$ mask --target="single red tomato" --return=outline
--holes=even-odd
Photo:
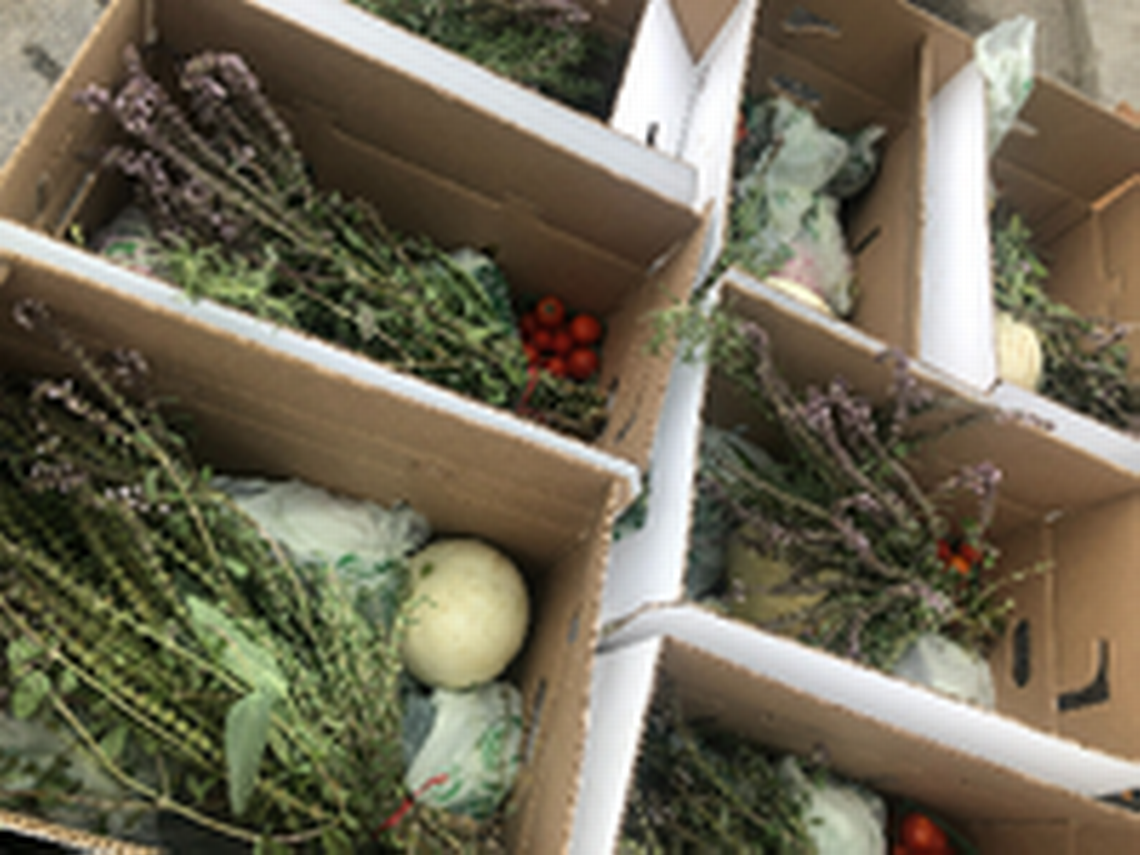
[[[599,357],[593,349],[579,347],[573,350],[566,359],[567,372],[572,378],[582,381],[587,380],[596,373],[599,367]]]
[[[570,322],[569,331],[575,342],[582,345],[591,345],[600,340],[602,333],[602,325],[596,317],[587,313],[580,313]]]
[[[539,351],[534,345],[527,343],[523,343],[523,351],[526,357],[528,364],[533,364],[538,362],[542,356]]]
[[[540,352],[548,352],[552,350],[553,346],[553,334],[550,330],[543,328],[538,328],[531,337],[530,344]]]
[[[543,363],[545,370],[556,377],[562,377],[566,376],[567,370],[567,361],[560,356],[552,356]]]
[[[561,300],[553,295],[542,298],[536,305],[534,311],[540,325],[547,328],[555,328],[561,326],[565,319],[565,307]]]
[[[553,331],[552,345],[551,348],[554,352],[560,355],[565,356],[573,350],[575,342],[570,333],[564,328],[560,328]]]
[[[519,322],[519,328],[524,338],[529,340],[537,330],[539,326],[538,319],[534,312],[528,312],[522,316]]]
[[[924,814],[916,812],[910,812],[903,818],[900,831],[900,841],[906,848],[919,855],[950,855],[949,841],[945,832],[932,820]]]

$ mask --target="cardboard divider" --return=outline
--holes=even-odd
[[[647,709],[653,692],[668,684],[689,718],[770,749],[800,756],[825,757],[829,768],[886,796],[897,796],[917,802],[947,819],[977,845],[981,855],[1038,855],[1043,852],[1071,855],[1131,851],[1140,845],[1140,816],[1081,797],[867,717],[722,658],[700,642],[665,633],[610,647],[599,656],[595,685],[599,687],[618,674],[639,698],[594,693],[592,704],[596,721],[604,723],[620,704],[627,711]],[[575,830],[573,853],[614,852],[620,833],[621,809],[600,803],[618,789],[623,806],[629,795],[643,725],[637,720],[607,733],[596,727],[588,739],[582,804]],[[614,774],[615,760],[622,760],[621,781],[596,794],[590,787],[591,778]],[[1117,849],[1097,848],[1111,841]]]
[[[598,633],[598,612],[613,517],[628,498],[629,484],[602,467],[433,406],[431,401],[343,376],[305,360],[292,359],[216,328],[85,281],[40,261],[2,253],[10,270],[1,296],[0,355],[6,373],[48,375],[77,371],[48,342],[14,327],[10,308],[24,297],[44,301],[56,321],[82,341],[91,354],[110,348],[139,349],[149,364],[154,391],[192,418],[195,458],[219,471],[266,477],[297,477],[341,493],[389,505],[402,499],[425,515],[436,533],[479,536],[513,556],[525,574],[532,598],[532,622],[528,642],[511,672],[523,691],[531,748],[507,814],[512,853],[565,851],[585,732],[590,677]]]
[[[609,329],[602,358],[601,383],[611,394],[610,426],[595,447],[642,466],[647,460],[669,370],[669,360],[648,355],[643,345],[651,333],[642,313],[688,295],[706,258],[715,201],[698,211],[627,179],[616,166],[600,165],[410,74],[369,51],[349,49],[332,34],[307,28],[272,2],[204,0],[192,9],[172,0],[114,0],[0,177],[0,215],[62,236],[76,222],[89,234],[108,220],[127,199],[126,182],[114,174],[95,175],[95,160],[106,146],[119,139],[104,116],[94,116],[72,102],[74,93],[91,82],[109,86],[122,77],[122,51],[128,44],[146,45],[146,56],[160,66],[205,47],[238,51],[250,62],[270,100],[281,105],[321,187],[369,198],[393,228],[421,231],[449,248],[467,245],[493,248],[516,294],[561,296],[570,308],[598,311]]]

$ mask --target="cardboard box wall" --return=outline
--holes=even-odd
[[[93,81],[107,86],[122,78],[122,51],[127,44],[146,45],[149,58],[180,56],[205,48],[237,51],[247,58],[272,101],[280,108],[312,166],[319,186],[371,199],[391,226],[425,233],[445,247],[492,246],[515,290],[531,294],[554,293],[573,308],[603,315],[608,327],[600,383],[612,393],[609,425],[596,447],[640,464],[646,462],[667,380],[669,361],[646,355],[650,331],[644,315],[686,294],[696,281],[710,215],[671,200],[433,87],[277,14],[257,3],[202,0],[192,6],[170,0],[116,0],[112,2],[0,176],[0,216],[60,236],[75,222],[90,235],[127,201],[125,181],[93,170],[93,157],[116,138],[107,116],[93,116],[72,102],[74,93]]]
[[[1103,794],[1128,788],[1140,779],[1140,756],[1102,727],[1074,728],[1049,719],[1023,695],[1000,693],[998,711],[988,713],[737,620],[722,618],[700,606],[681,606],[701,423],[704,418],[724,428],[750,428],[754,439],[765,442],[757,416],[728,386],[696,365],[676,371],[655,454],[654,479],[645,528],[614,545],[603,606],[603,621],[623,643],[658,633],[679,634],[684,626],[715,640],[721,656],[732,656],[756,670],[888,724],[1054,784],[1087,793]],[[1006,557],[1001,569],[1026,569],[1035,559],[1018,546],[1027,529],[1136,492],[1136,479],[1092,453],[1059,441],[1040,423],[1004,417],[985,396],[922,364],[910,363],[913,376],[939,397],[942,404],[923,419],[947,419],[958,427],[921,447],[912,461],[912,470],[924,484],[937,484],[962,466],[990,460],[1003,470],[993,536]],[[841,374],[860,395],[882,402],[894,374],[883,343],[732,270],[720,280],[720,298],[767,331],[776,363],[794,388],[824,384]],[[1107,616],[1103,631],[1113,638],[1129,638],[1130,624],[1116,605],[1122,584],[1105,582],[1057,603],[1051,619],[1034,624],[1036,681],[1024,691],[1034,694],[1043,684],[1079,689],[1089,681],[1084,672],[1059,674],[1045,654],[1067,633],[1088,632],[1083,610]],[[1116,716],[1117,732],[1127,730],[1136,717],[1122,702],[1101,711]],[[1003,650],[1013,643],[1013,622],[993,658],[995,679],[1001,679]],[[1126,574],[1123,557],[1108,573]],[[1122,526],[1116,533],[1123,544],[1131,533]],[[1023,608],[1035,608],[1031,586]],[[1050,703],[1049,696],[1032,694],[1035,702]]]
[[[0,294],[0,361],[6,373],[75,373],[73,366],[42,339],[18,329],[11,320],[11,306],[27,296],[45,302],[56,321],[79,338],[93,354],[114,346],[138,349],[149,363],[155,394],[169,398],[193,420],[195,458],[218,471],[278,478],[297,477],[340,493],[389,505],[402,499],[424,514],[437,534],[474,535],[498,546],[516,560],[530,587],[533,617],[526,646],[508,673],[522,691],[528,728],[525,763],[512,799],[507,826],[511,852],[563,852],[567,845],[585,731],[590,676],[598,634],[598,608],[613,515],[628,496],[628,481],[584,456],[505,433],[416,396],[413,390],[397,390],[328,370],[308,360],[294,359],[244,338],[89,282],[69,271],[0,248],[4,282]]]
[[[911,799],[947,819],[976,845],[982,855],[1092,855],[1107,852],[1131,852],[1140,847],[1140,817],[1058,789],[874,721],[727,661],[699,644],[659,634],[628,645],[607,646],[599,657],[592,700],[594,724],[588,739],[582,801],[575,825],[573,853],[614,852],[642,736],[644,717],[655,691],[668,684],[690,718],[782,753],[825,758],[829,768],[884,795]]]

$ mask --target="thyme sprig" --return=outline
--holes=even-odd
[[[1140,391],[1129,376],[1129,350],[1123,339],[1127,333],[1125,326],[1111,320],[1083,316],[1047,294],[1048,270],[1033,246],[1032,233],[1021,217],[1004,204],[996,207],[991,223],[992,259],[995,305],[1031,326],[1037,333],[1044,355],[1043,378],[1040,390],[1043,395],[1112,426],[1132,430],[1140,428]]]
[[[164,248],[153,270],[197,297],[206,297],[265,318],[303,330],[492,405],[509,408],[568,433],[593,439],[605,424],[605,397],[598,388],[557,378],[547,372],[530,373],[505,287],[485,284],[427,238],[396,234],[369,203],[318,190],[285,122],[274,110],[253,73],[237,55],[207,52],[190,57],[177,72],[183,98],[175,98],[147,71],[137,50],[126,51],[127,78],[114,91],[91,85],[78,96],[90,109],[110,114],[133,142],[110,147],[102,161],[134,181],[142,206],[155,224]]]
[[[72,803],[98,820],[127,807],[172,812],[212,832],[251,844],[259,851],[353,852],[376,836],[383,851],[494,852],[494,843],[478,839],[483,830],[419,805],[399,822],[381,830],[384,820],[404,804],[401,700],[400,619],[389,626],[365,618],[332,567],[298,567],[223,493],[211,486],[211,473],[194,465],[185,443],[149,398],[137,402],[123,387],[144,388],[145,364],[136,355],[120,354],[113,371],[101,365],[38,304],[24,302],[17,309],[19,323],[49,335],[77,364],[81,380],[5,381],[0,388],[0,635],[6,645],[8,698],[13,714],[64,734],[120,787],[118,798],[83,792],[57,763],[28,784],[27,769],[0,764],[0,796],[25,809],[32,792],[35,804]]]

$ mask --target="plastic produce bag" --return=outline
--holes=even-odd
[[[992,157],[1014,124],[1016,117],[1030,96],[1034,82],[1034,50],[1037,22],[1023,14],[997,25],[976,39],[975,50],[976,63],[985,81],[987,109],[987,154]]]
[[[521,695],[515,687],[505,682],[496,682],[463,691],[436,689],[428,696],[413,693],[407,700],[404,713],[404,736],[407,767],[404,784],[419,802],[478,819],[485,819],[492,815],[512,788],[520,764],[523,724]]]
[[[885,832],[886,820],[886,806],[878,796],[861,787],[828,779],[821,781],[812,780],[803,772],[795,758],[787,757],[780,763],[780,773],[792,786],[803,793],[806,799],[804,815],[809,836],[814,844],[816,855],[883,855],[888,849]]]
[[[805,287],[838,315],[846,315],[852,308],[853,273],[839,218],[839,200],[860,192],[873,177],[878,165],[874,147],[885,131],[873,125],[847,137],[822,128],[810,112],[781,97],[752,108],[748,120],[751,136],[738,151],[738,156],[752,162],[736,180],[729,259],[762,277],[774,273],[777,278]]]
[[[970,703],[992,710],[996,704],[992,673],[988,665],[982,658],[943,636],[935,634],[926,634],[918,638],[904,653],[893,669],[894,675]]]
[[[107,225],[94,234],[91,249],[112,261],[139,272],[160,275],[161,246],[150,219],[142,209],[133,205],[125,208]]]

